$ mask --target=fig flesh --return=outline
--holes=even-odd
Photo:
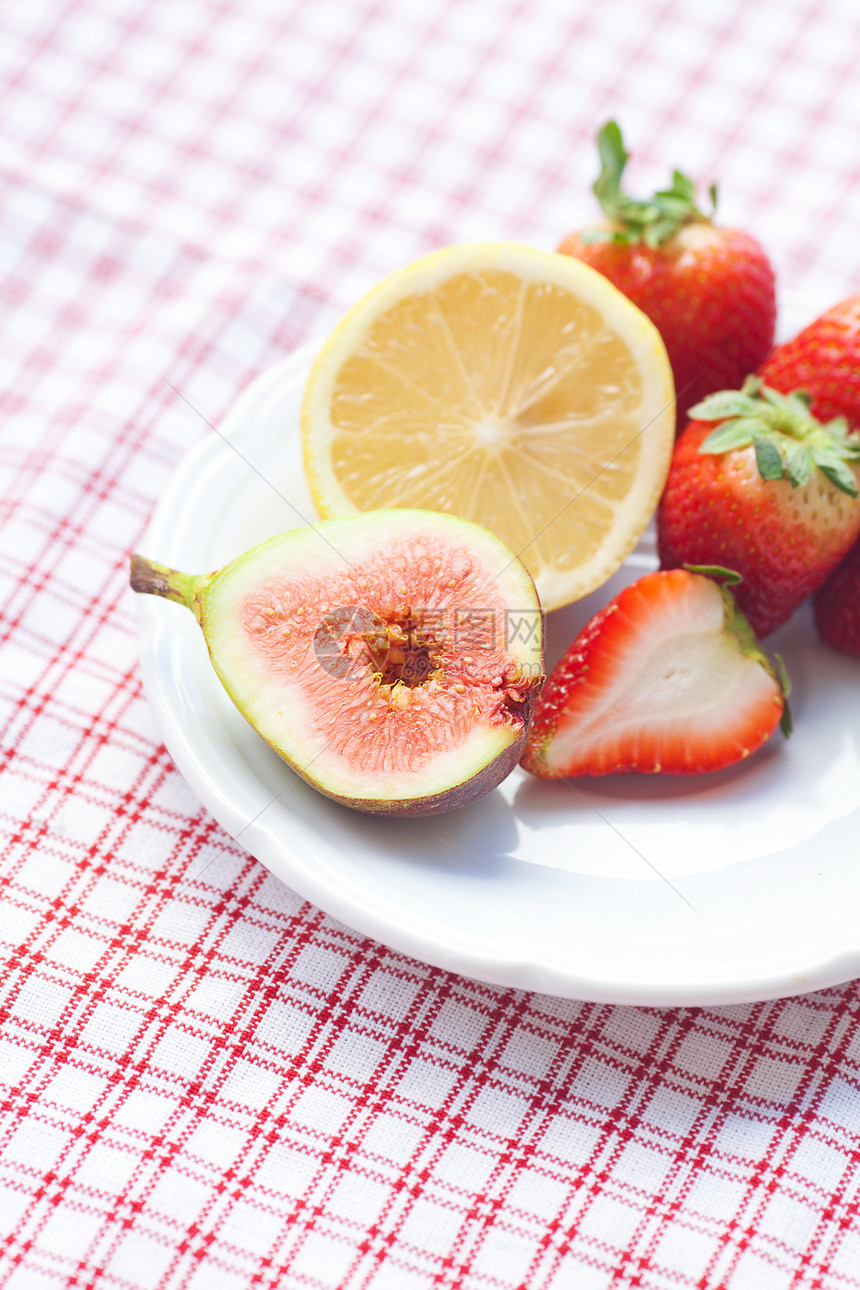
[[[326,521],[276,536],[215,572],[195,577],[133,555],[130,582],[135,591],[159,595],[191,608],[202,628],[213,667],[233,702],[252,726],[298,774],[321,793],[359,811],[404,816],[433,814],[459,807],[492,790],[515,767],[522,753],[534,703],[542,683],[542,613],[531,576],[506,546],[480,526],[442,513],[393,509]]]

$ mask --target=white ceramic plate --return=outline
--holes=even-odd
[[[234,709],[211,671],[200,629],[187,609],[153,598],[139,598],[144,684],[167,747],[191,786],[224,828],[286,884],[360,932],[432,964],[494,983],[591,1000],[650,1005],[701,1005],[766,999],[813,990],[860,975],[860,663],[822,648],[804,611],[769,642],[784,656],[793,680],[794,737],[788,743],[779,734],[745,766],[697,778],[623,777],[546,784],[517,771],[489,797],[461,811],[416,822],[372,818],[349,811],[313,792],[277,758]],[[316,518],[303,478],[298,430],[299,404],[313,350],[307,348],[262,375],[238,402],[230,417],[183,460],[154,518],[143,553],[190,572],[213,569],[272,534]],[[549,617],[547,662],[551,667],[589,616],[624,584],[657,564],[651,533],[608,586],[579,604]]]

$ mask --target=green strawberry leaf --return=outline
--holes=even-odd
[[[810,447],[803,443],[786,439],[782,446],[782,451],[785,474],[794,488],[803,486],[812,478],[816,465],[813,453]]]
[[[656,192],[650,200],[641,201],[629,197],[621,191],[621,181],[629,158],[617,123],[609,120],[598,132],[597,143],[601,169],[592,187],[604,213],[618,226],[610,236],[613,241],[625,244],[643,243],[656,248],[677,233],[686,223],[706,221],[710,218],[695,206],[695,187],[690,178],[675,170],[670,187]],[[589,231],[582,240],[589,241],[606,240]],[[712,201],[715,201],[715,190],[711,189]]]
[[[620,183],[628,158],[618,124],[610,120],[600,130],[597,137],[598,152],[601,164],[601,170],[593,186],[593,190],[602,208],[608,214],[617,206],[620,194]]]
[[[689,409],[689,418],[703,421],[718,420],[742,416],[750,416],[759,417],[761,413],[761,403],[743,391],[734,391],[726,390],[709,395]]]
[[[680,197],[671,191],[657,193],[655,196],[660,199],[659,209],[667,219],[682,222],[688,213],[690,202],[688,198]]]
[[[849,429],[845,416],[840,416],[824,424],[822,428],[829,436],[839,441],[841,454],[846,460],[860,460],[860,440]]]
[[[790,411],[793,405],[801,402],[799,392],[788,396],[770,387],[765,386],[759,382],[753,393],[772,407],[785,412]],[[803,411],[802,407],[797,411]]]
[[[852,497],[858,497],[857,483],[854,473],[844,460],[835,454],[820,451],[814,453],[816,465],[833,484],[843,492]]]
[[[787,396],[786,404],[790,411],[801,416],[810,414],[811,410],[811,398],[808,392],[802,388],[793,392]],[[763,391],[769,389],[769,387],[762,386]]]
[[[790,737],[793,732],[793,719],[791,709],[787,697],[784,701],[783,711],[780,723],[780,730],[786,738]]]
[[[783,734],[787,739],[793,733],[793,722],[791,710],[788,701],[791,691],[791,680],[781,655],[775,653],[774,660],[777,677],[783,696],[784,704],[780,727]]]
[[[678,222],[670,218],[663,218],[649,224],[644,231],[642,239],[648,247],[657,248],[677,231]]]
[[[794,489],[809,483],[817,468],[835,486],[852,497],[858,497],[858,484],[851,464],[860,462],[860,438],[850,431],[844,416],[822,423],[811,414],[808,394],[799,389],[786,395],[762,384],[758,377],[748,377],[740,390],[719,391],[708,396],[690,410],[691,419],[720,422],[702,441],[698,451],[708,454],[727,453],[753,445],[759,472],[763,480],[787,479]]]
[[[783,461],[779,448],[771,439],[761,435],[754,435],[753,441],[758,469],[762,478],[766,480],[777,480],[783,477]]]
[[[701,565],[685,563],[682,567],[688,571],[712,578],[721,581],[723,585],[728,587],[736,585],[743,581],[743,577],[739,572],[720,565]]]
[[[672,190],[674,194],[688,203],[692,204],[695,197],[695,186],[693,182],[681,172],[676,169],[673,173],[673,181]]]
[[[751,417],[739,417],[722,423],[708,435],[699,447],[701,453],[718,454],[747,447],[753,442],[753,433],[761,427],[759,421]]]
[[[738,605],[733,591],[725,586],[721,586],[724,608],[724,621],[727,629],[737,638],[744,653],[764,667],[777,683],[783,698],[783,709],[779,726],[787,738],[792,732],[792,718],[788,700],[791,690],[791,682],[783,660],[778,653],[772,659],[765,653],[749,621]]]

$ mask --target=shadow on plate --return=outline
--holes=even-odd
[[[518,844],[518,828],[515,812],[498,789],[464,808],[439,815],[408,819],[375,816],[351,810],[318,794],[297,777],[289,795],[289,809],[306,825],[338,850],[357,856],[363,849],[378,857],[386,855],[399,863],[406,861],[415,866],[455,869],[476,876],[495,877],[512,863],[510,856]]]

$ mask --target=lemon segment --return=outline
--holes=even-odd
[[[323,346],[309,377],[302,407],[303,452],[312,497],[321,517],[392,507],[424,508],[462,516],[491,530],[522,560],[534,578],[546,611],[577,600],[607,580],[633,548],[657,505],[671,459],[675,422],[673,377],[660,335],[647,317],[600,274],[572,258],[507,242],[450,247],[420,259],[386,278],[348,312]]]

